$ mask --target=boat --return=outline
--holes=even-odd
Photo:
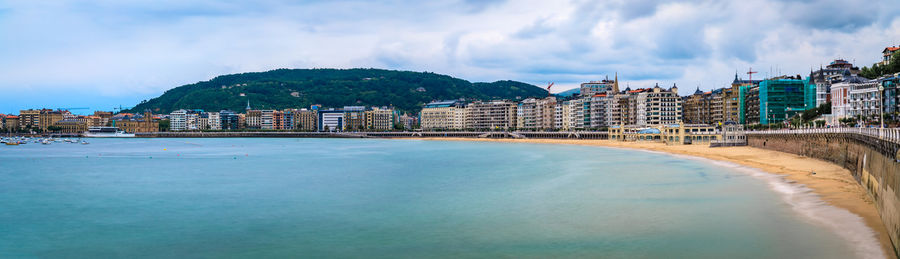
[[[82,140],[81,143],[81,144],[86,145],[90,143],[87,142]]]
[[[6,142],[6,145],[19,145],[19,142],[15,141],[17,142]]]
[[[135,137],[135,134],[131,133],[126,133],[125,131],[121,130],[116,127],[90,127],[88,131],[84,132],[84,137],[103,138],[118,138]]]

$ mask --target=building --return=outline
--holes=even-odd
[[[548,97],[543,99],[529,98],[524,100],[517,105],[516,112],[516,128],[530,130],[551,130],[555,128],[556,122],[556,116],[562,112],[557,113],[556,106],[556,97]]]
[[[744,105],[744,97],[741,93],[741,88],[744,87],[752,88],[758,85],[762,80],[744,80],[736,73],[730,89],[723,91],[723,121],[728,122],[728,121],[735,122],[742,122],[741,112]]]
[[[596,94],[604,94],[610,92],[617,93],[619,92],[618,85],[617,72],[614,79],[614,80],[605,79],[600,81],[591,81],[586,83],[582,83],[580,87],[580,95],[584,97],[588,97],[593,96]]]
[[[222,130],[222,126],[220,112],[209,112],[208,114],[207,112],[208,125],[208,129],[211,130]]]
[[[246,128],[251,129],[262,129],[262,111],[260,110],[247,110],[245,116]]]
[[[816,94],[815,85],[806,80],[805,81],[799,75],[795,76],[783,76],[765,80],[761,82],[758,86],[752,85],[748,85],[741,87],[742,106],[741,113],[741,122],[744,124],[760,124],[781,123],[793,116],[806,110],[816,107]]]
[[[420,113],[421,128],[424,130],[463,130],[465,119],[464,121],[465,110],[463,102],[455,100],[449,100],[445,101],[436,101],[425,104]]]
[[[240,116],[236,112],[228,110],[222,110],[218,112],[220,127],[219,129],[224,130],[233,130],[240,129],[242,124]]]
[[[170,131],[180,131],[199,130],[199,119],[201,111],[199,110],[190,110],[180,109],[173,112],[169,114],[170,122]],[[112,125],[116,127],[116,125]]]
[[[200,130],[208,130],[210,129],[209,122],[209,114],[205,112],[202,112],[198,114],[198,119],[197,128]]]
[[[95,111],[93,115],[100,118],[101,122],[99,126],[103,126],[108,125],[108,123],[113,114],[112,112],[100,111]]]
[[[325,132],[341,131],[345,128],[344,125],[345,114],[343,110],[335,110],[331,109],[329,110],[320,110],[317,112],[318,116],[318,124],[319,126],[318,131],[327,131]]]
[[[319,121],[317,109],[313,109],[309,110],[305,109],[301,109],[293,112],[295,127],[296,130],[307,131],[315,131],[319,130],[318,125],[318,121]]]
[[[465,109],[465,129],[490,130],[508,130],[516,128],[517,103],[504,100],[485,101],[479,101],[468,104]]]
[[[890,64],[890,60],[893,54],[899,50],[900,50],[900,47],[896,46],[889,46],[884,49],[882,53],[883,53],[883,59],[879,64],[879,65],[884,66]]]
[[[881,101],[882,96],[879,90],[879,84],[877,80],[870,80],[863,78],[854,76],[846,79],[842,84],[846,84],[848,89],[847,108],[846,118],[858,118],[871,121],[879,121],[879,117],[883,111]]]
[[[623,141],[643,141],[662,142],[670,145],[693,144],[699,144],[708,143],[722,139],[721,132],[714,126],[702,124],[679,124],[674,124],[650,126],[626,125],[628,126],[615,125],[608,128],[608,132],[610,140]]]
[[[366,129],[372,130],[376,130],[385,131],[393,129],[394,115],[394,110],[385,107],[379,108],[374,106],[371,110],[365,111]]]
[[[170,113],[169,117],[170,123],[170,131],[182,131],[187,130],[187,110],[180,109]]]
[[[743,125],[739,124],[735,122],[730,121],[725,123],[721,126],[721,130],[722,136],[718,141],[714,140],[711,143],[710,147],[733,146],[747,146],[747,140]]]
[[[647,91],[642,91],[635,94],[634,102],[629,103],[629,107],[633,105],[636,119],[635,125],[640,126],[654,126],[670,124],[677,124],[682,122],[682,99],[677,92],[678,88],[674,85],[668,89],[663,89],[657,85]]]
[[[840,59],[836,59],[827,66],[816,71],[811,71],[810,75],[808,78],[810,84],[814,84],[816,87],[816,107],[830,101],[831,85],[835,83],[843,81],[844,79],[853,75],[858,74],[858,68],[855,67],[850,63],[845,60]]]
[[[588,97],[584,101],[584,117],[583,124],[585,128],[594,129],[600,129],[619,124],[622,122],[621,105],[628,105],[628,102],[622,102],[622,99],[627,99],[628,95],[614,93],[610,91],[610,92],[598,94]]]
[[[270,130],[274,129],[275,123],[275,110],[248,110],[246,114],[246,124],[248,129],[257,129]]]
[[[64,119],[71,118],[75,118],[72,114],[67,111],[45,109],[40,112],[39,118],[39,128],[43,131],[47,131],[49,127],[54,125],[58,122]]]
[[[418,128],[419,126],[419,117],[414,115],[402,114],[395,117],[397,117],[397,122],[404,130],[408,130]]]
[[[19,116],[10,115],[6,115],[4,119],[4,129],[8,132],[13,132],[18,131],[19,128],[20,130],[19,123]]]
[[[20,110],[19,116],[19,127],[22,129],[40,129],[40,114],[45,110],[39,110],[29,109],[27,110]]]
[[[693,95],[683,97],[683,122],[691,124],[697,124],[720,125],[727,121],[737,121],[738,112],[736,96],[732,97],[732,88],[721,88],[706,92],[700,91],[699,86]]]
[[[260,110],[260,129],[269,130],[275,129],[275,110]]]
[[[69,118],[65,119],[55,122],[53,126],[58,127],[58,131],[54,132],[67,133],[82,133],[88,130],[89,128],[85,119],[76,117],[77,118]]]
[[[365,106],[344,106],[343,110],[344,112],[343,126],[343,130],[348,131],[353,131],[358,130],[365,129],[366,124],[365,119]]]
[[[561,128],[565,130],[581,130],[585,129],[585,113],[584,104],[586,98],[578,98],[574,99],[565,101],[561,104],[563,116],[562,122],[563,124]]]
[[[709,103],[711,94],[708,92],[699,91],[699,86],[692,95],[686,96],[683,99],[683,121],[686,123],[698,124],[703,123],[710,123],[709,114]]]
[[[850,110],[851,106],[850,101],[850,91],[851,87],[849,82],[840,82],[830,86],[831,110],[831,121],[828,121],[829,125],[839,125],[839,121],[842,119],[849,118],[850,116]]]
[[[150,112],[146,112],[143,114],[138,114],[122,113],[114,115],[110,119],[110,125],[129,133],[137,133],[154,132],[159,131],[159,123],[157,118],[153,117]],[[201,129],[202,125],[200,123],[199,114],[194,114],[190,116],[187,115],[187,110],[184,117],[185,123],[185,131],[189,127],[187,122],[188,117],[197,118],[198,123],[196,125],[194,129]],[[95,126],[103,126],[101,125],[90,125],[94,123],[88,123],[88,127]]]
[[[884,113],[886,118],[896,122],[896,121],[900,121],[900,76],[896,75],[889,76],[878,79],[879,83],[882,87],[882,104],[884,108]]]
[[[287,130],[296,130],[298,122],[294,119],[298,117],[294,115],[296,113],[300,111],[297,109],[289,109],[287,110],[283,110],[281,116],[282,129]]]

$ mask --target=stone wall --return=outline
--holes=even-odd
[[[898,160],[900,156],[900,144],[858,134],[829,133],[819,134],[748,134],[748,142],[750,146],[796,154],[825,160],[842,166],[848,169],[859,184],[865,188],[874,200],[878,211],[884,223],[893,244],[895,252],[900,258],[900,164]]]

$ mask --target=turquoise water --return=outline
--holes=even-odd
[[[64,144],[0,146],[0,257],[132,258],[137,257],[169,258],[352,257],[422,258],[497,257],[744,258],[848,258],[857,256],[847,241],[820,224],[806,218],[762,180],[735,169],[663,154],[585,146],[400,140],[325,139],[90,139],[91,145]]]

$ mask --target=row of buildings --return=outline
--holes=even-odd
[[[417,125],[417,117],[407,115],[388,107],[345,106],[341,109],[325,109],[318,105],[313,105],[308,109],[263,110],[250,108],[249,103],[245,113],[238,113],[228,110],[223,110],[216,112],[206,112],[202,110],[191,110],[181,109],[173,112],[166,116],[169,120],[169,131],[219,130],[285,130],[308,131],[356,131],[365,130],[384,131],[393,130],[398,128],[411,129]]]
[[[158,122],[161,118],[148,113],[141,114],[123,113],[114,114],[111,112],[97,111],[90,115],[76,115],[67,110],[61,109],[30,109],[26,110],[21,110],[18,115],[10,115],[0,114],[0,128],[5,132],[48,132],[71,133],[81,133],[87,131],[89,127],[100,126],[112,126],[117,127],[128,132],[150,132],[159,131]]]
[[[830,105],[830,111],[823,112],[816,120],[830,126],[844,126],[848,125],[873,126],[884,121],[896,124],[900,116],[900,90],[898,86],[900,76],[894,74],[872,79],[861,77],[858,68],[845,60],[837,59],[826,66],[811,72],[805,79],[800,76],[783,76],[756,81],[741,80],[736,75],[731,87],[705,92],[697,90],[694,94],[684,97],[685,123],[717,124],[727,121],[733,121],[748,125],[759,124],[765,125],[783,123],[805,111]]]
[[[870,125],[883,115],[886,120],[894,122],[900,121],[900,93],[898,89],[898,75],[887,75],[872,80],[859,76],[859,69],[845,60],[838,59],[812,72],[805,78],[800,75],[786,75],[757,80],[744,80],[736,73],[730,86],[704,92],[698,89],[688,96],[680,96],[676,85],[666,88],[656,85],[652,87],[620,90],[618,78],[583,83],[574,95],[565,97],[551,96],[544,98],[531,98],[516,102],[501,100],[465,102],[456,100],[438,101],[425,104],[420,114],[422,130],[599,130],[620,125],[624,126],[657,128],[664,125],[685,124],[723,126],[727,121],[743,125],[760,125],[783,124],[802,113],[815,109],[819,117],[815,119],[829,125],[838,126],[849,120],[856,120],[855,124]],[[888,47],[883,52],[884,60],[878,64],[884,65],[900,48]],[[831,103],[831,112],[820,112],[817,108]]]
[[[164,115],[99,112],[86,116],[75,115],[65,110],[39,109],[22,110],[18,115],[0,115],[0,128],[10,131],[22,131],[80,133],[93,126],[115,126],[127,132],[160,132],[159,120],[169,120],[168,130],[177,131],[208,130],[242,130],[354,131],[363,130],[384,131],[398,129],[451,130],[603,130],[612,127],[623,127],[635,130],[676,125],[709,125],[720,128],[728,122],[743,125],[767,125],[784,123],[802,113],[830,103],[830,115],[817,109],[818,121],[835,126],[847,124],[868,125],[886,120],[889,125],[900,123],[900,75],[885,75],[875,79],[861,78],[859,69],[845,60],[839,59],[810,73],[805,79],[800,75],[770,77],[762,80],[744,80],[736,74],[730,86],[708,91],[697,90],[686,96],[680,96],[676,85],[661,87],[657,84],[652,87],[620,90],[618,77],[584,83],[573,96],[548,96],[544,98],[529,98],[517,102],[506,100],[479,100],[467,102],[462,99],[425,103],[419,115],[409,115],[387,107],[348,106],[325,109],[318,104],[306,109],[287,109],[281,110],[251,109],[249,102],[244,113],[225,110],[216,112],[182,109]],[[900,47],[888,47],[883,50],[884,59],[878,64],[887,65]]]
[[[425,105],[420,113],[421,129],[426,130],[597,130],[620,124],[648,126],[655,126],[681,123],[683,118],[682,99],[678,94],[678,86],[663,88],[658,85],[650,88],[628,89],[620,91],[617,77],[613,80],[606,80],[584,83],[581,87],[582,93],[592,93],[587,96],[578,95],[573,98],[563,98],[555,96],[549,96],[545,98],[530,98],[517,102],[502,100],[465,102],[454,100],[432,102]]]

